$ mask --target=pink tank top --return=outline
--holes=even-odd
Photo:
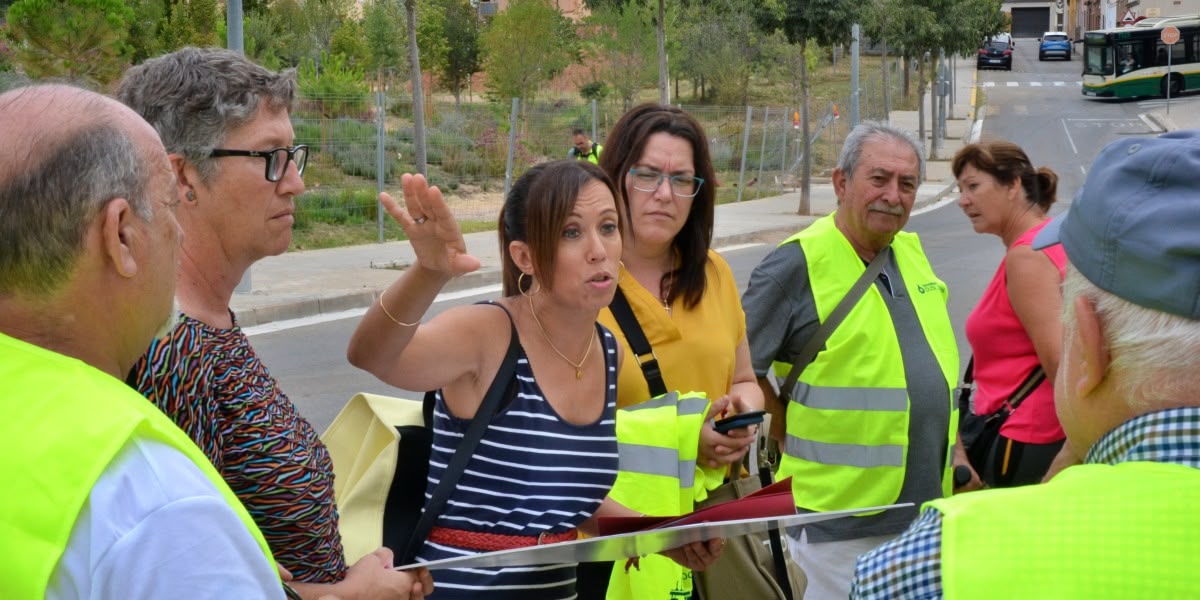
[[[994,413],[1005,399],[1009,398],[1039,363],[1032,341],[1017,316],[1009,300],[1007,291],[1006,262],[1002,260],[995,275],[966,321],[966,334],[973,351],[976,388],[974,396],[976,414]],[[1064,434],[1055,412],[1052,380],[1048,378],[1019,406],[1000,429],[1003,436],[1024,443],[1043,444],[1063,440]],[[1043,250],[1059,270],[1061,277],[1065,270],[1066,256],[1060,244]],[[1014,242],[1013,247],[1030,244],[1048,220],[1027,231]]]

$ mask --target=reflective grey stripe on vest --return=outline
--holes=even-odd
[[[812,409],[907,412],[908,408],[907,390],[903,388],[828,387],[820,386],[812,386],[801,381],[797,381],[793,390],[792,401]]]
[[[651,410],[676,405],[678,402],[678,392],[672,391],[667,393],[640,403],[622,408],[621,410],[626,411]]]
[[[695,460],[680,461],[677,449],[628,443],[619,443],[618,448],[620,470],[632,473],[669,477],[678,479],[682,488],[690,488],[694,486],[695,472]]]
[[[869,446],[865,445],[827,443],[804,439],[789,435],[786,437],[785,451],[788,456],[811,462],[830,465],[840,465],[867,468],[883,466],[900,467],[904,465],[904,448],[900,445]]]
[[[688,397],[679,402],[679,406],[677,410],[677,415],[689,415],[704,414],[708,406],[708,399],[704,397]]]

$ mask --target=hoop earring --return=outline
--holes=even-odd
[[[517,285],[518,287],[518,291],[523,295],[530,298],[540,292],[541,288],[540,284],[532,276],[525,273],[526,272],[521,272],[518,277]],[[530,290],[527,294],[522,283],[525,277],[529,277],[531,281]],[[536,289],[533,289],[534,284],[538,285]]]

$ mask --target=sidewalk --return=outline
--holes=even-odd
[[[397,279],[401,270],[414,259],[408,242],[397,242],[287,253],[259,261],[251,268],[249,293],[234,293],[231,304],[242,327],[251,327],[277,321],[341,312],[369,306],[380,292]],[[834,210],[836,199],[831,184],[812,184],[810,200],[813,216],[798,216],[799,192],[716,206],[713,243],[715,248],[754,241],[776,242]],[[971,130],[974,116],[971,112],[975,71],[973,61],[958,60],[956,66],[954,119],[947,119],[947,137],[940,153],[941,160],[927,163],[925,182],[918,190],[916,207],[932,204],[953,190],[954,184],[948,161]],[[468,252],[481,260],[480,270],[452,280],[443,293],[500,284],[500,258],[496,233],[492,231],[464,235]],[[890,119],[894,125],[917,131],[918,115],[916,111],[892,111]],[[928,132],[931,114],[927,111],[925,121]]]

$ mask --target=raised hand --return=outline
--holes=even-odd
[[[387,192],[380,194],[380,201],[388,212],[403,228],[416,256],[417,262],[416,266],[453,277],[478,270],[480,261],[467,253],[462,233],[453,215],[446,204],[441,192],[436,186],[430,186],[423,175],[404,174],[401,179],[405,206],[401,207]]]

